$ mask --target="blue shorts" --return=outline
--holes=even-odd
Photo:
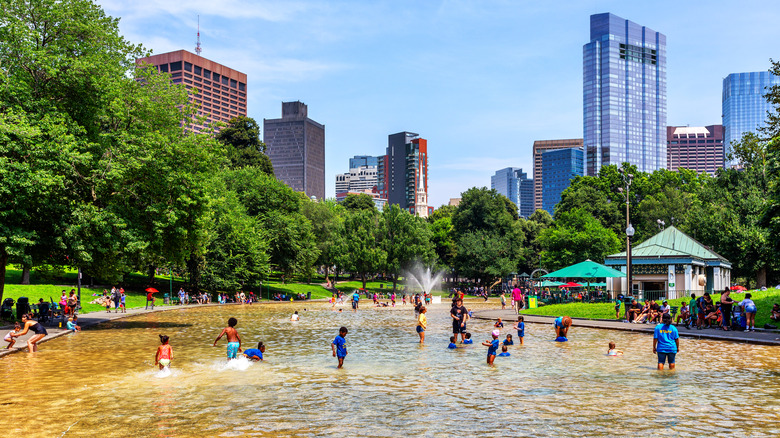
[[[745,309],[745,313],[753,313],[753,314],[757,313],[757,308],[754,306],[746,306]]]
[[[421,333],[425,331],[426,330],[421,327],[423,326],[418,325],[416,328],[417,333]]]
[[[522,331],[517,331],[517,335],[519,338],[523,338],[524,336],[524,330]]]
[[[235,359],[237,356],[238,350],[240,346],[241,345],[237,342],[229,342],[227,345],[227,358],[230,359]]]
[[[675,359],[676,353],[671,353],[657,352],[658,359],[658,363],[660,364],[664,364],[667,360],[670,365],[675,363]]]

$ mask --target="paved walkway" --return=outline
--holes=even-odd
[[[725,331],[713,329],[687,329],[680,325],[678,329],[680,336],[704,339],[709,339],[769,345],[780,345],[780,331],[767,331],[760,329],[754,332]],[[584,327],[601,329],[631,331],[651,334],[654,330],[655,324],[635,324],[612,320],[600,320],[573,318],[573,327]],[[500,317],[504,321],[510,323],[516,321],[517,315],[513,310],[509,309],[504,310],[498,309],[496,310],[483,310],[474,312],[474,318],[494,320]],[[555,317],[547,316],[538,316],[523,314],[525,323],[553,324]]]

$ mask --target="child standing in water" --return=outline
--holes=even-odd
[[[343,363],[345,358],[348,353],[345,338],[348,332],[347,327],[340,327],[339,331],[339,335],[335,337],[334,341],[332,343],[332,347],[333,357],[337,357],[338,361],[338,367],[339,369],[343,367]]]
[[[221,339],[223,335],[226,335],[228,343],[227,346],[227,360],[236,359],[237,353],[241,351],[240,345],[241,341],[236,329],[234,328],[237,324],[236,318],[232,317],[228,321],[228,327],[224,328],[214,342],[213,346],[216,346],[217,342]]]
[[[498,338],[500,334],[500,330],[494,330],[492,333],[492,341],[485,341],[481,345],[489,347],[487,353],[487,364],[492,366],[496,356],[497,351],[499,346],[499,342]]]
[[[516,325],[513,328],[517,330],[517,336],[519,340],[519,344],[523,346],[524,330],[524,317],[522,315],[518,316],[518,317]]]
[[[420,339],[420,343],[423,344],[425,337],[425,330],[427,326],[427,319],[426,315],[427,309],[421,306],[419,315],[417,321],[417,325],[416,330],[419,335]]]
[[[161,345],[159,346],[155,356],[155,365],[159,365],[160,370],[170,366],[170,363],[173,358],[172,348],[169,344],[169,337],[165,335],[159,335]]]
[[[470,332],[466,332],[465,334],[465,338],[462,343],[465,344],[473,344],[473,340],[471,338],[471,334]]]
[[[16,340],[13,335],[21,331],[21,327],[19,323],[20,322],[16,322],[13,330],[5,335],[4,340],[4,341],[9,343],[6,349],[9,349],[13,347],[13,346],[16,342]]]

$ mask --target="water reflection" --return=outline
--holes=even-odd
[[[60,436],[70,426],[66,436],[299,436],[451,436],[627,435],[638,433],[657,435],[773,435],[778,426],[780,386],[778,348],[682,338],[677,372],[656,372],[651,340],[647,335],[580,328],[571,329],[568,343],[555,343],[549,325],[526,324],[525,346],[510,346],[511,358],[497,357],[495,369],[485,366],[486,348],[480,345],[492,328],[490,321],[472,321],[469,325],[475,344],[455,351],[446,349],[451,326],[446,305],[431,308],[425,346],[419,346],[411,307],[334,312],[325,304],[307,303],[308,312],[293,304],[177,310],[141,316],[114,323],[118,330],[89,330],[46,343],[37,354],[13,354],[0,360],[5,392],[15,396],[3,410],[9,435]],[[244,348],[254,347],[261,339],[267,346],[266,361],[241,367],[225,365],[225,345],[210,346],[230,316],[236,316]],[[160,332],[169,336],[174,349],[173,376],[158,380],[153,362]],[[349,327],[346,368],[338,371],[329,346],[341,325]],[[617,358],[606,356],[609,340],[626,354]],[[302,321],[293,324],[288,318],[297,309]],[[514,332],[507,327],[501,337]]]

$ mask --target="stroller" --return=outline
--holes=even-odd
[[[15,303],[14,299],[9,297],[4,299],[0,308],[0,319],[11,320],[13,316],[13,312],[12,308]]]
[[[746,329],[747,323],[745,314],[742,310],[741,306],[735,305],[733,308],[731,321],[730,328],[736,331],[742,331]]]

